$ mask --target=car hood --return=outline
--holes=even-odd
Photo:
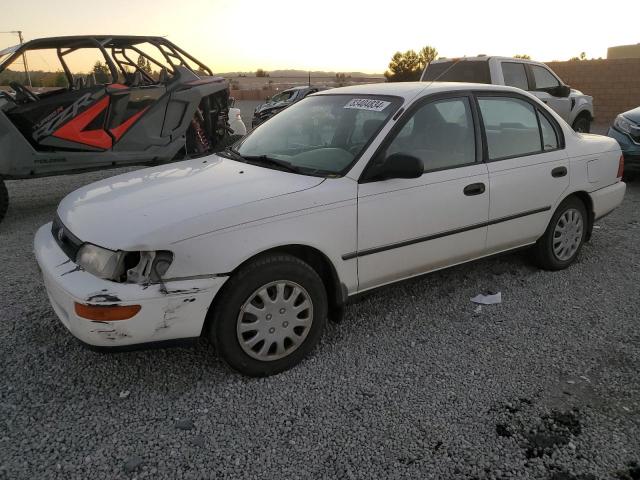
[[[212,156],[135,171],[93,183],[73,192],[63,199],[58,208],[58,215],[65,226],[80,240],[115,250],[153,250],[187,238],[255,219],[256,209],[252,209],[252,218],[244,218],[240,207],[273,198],[312,188],[320,184],[325,179],[265,168],[212,155]],[[269,216],[268,210],[260,210],[260,216]]]
[[[624,112],[622,115],[629,120],[635,123],[640,124],[640,107],[637,107],[637,108]]]

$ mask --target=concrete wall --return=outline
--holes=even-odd
[[[594,98],[594,111],[596,124],[610,123],[618,114],[636,107],[640,106],[640,58],[630,59],[587,60],[581,61],[551,62],[547,63],[567,84]]]

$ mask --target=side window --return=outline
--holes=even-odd
[[[524,63],[506,62],[502,62],[502,69],[505,85],[516,87],[525,90],[529,90],[525,67]]]
[[[386,152],[386,156],[396,153],[402,153],[419,158],[423,162],[425,171],[430,171],[470,164],[476,161],[474,125],[468,98],[464,97],[441,100],[428,103],[418,108],[388,146]]]
[[[543,147],[544,151],[554,150],[558,148],[558,142],[557,135],[555,130],[547,118],[542,114],[538,112],[542,134]]]
[[[535,89],[543,89],[556,87],[560,85],[560,83],[554,75],[550,71],[543,67],[535,65],[530,65],[533,73],[535,84]]]
[[[509,157],[521,156],[541,151],[540,133],[536,113],[532,105],[520,99],[505,97],[486,97],[478,99],[481,113],[483,119],[486,135],[489,159],[494,160]]]

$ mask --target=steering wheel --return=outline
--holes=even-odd
[[[14,81],[9,83],[9,85],[16,93],[15,101],[18,103],[37,102],[39,99],[35,94],[25,87]]]

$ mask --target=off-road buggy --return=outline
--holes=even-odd
[[[58,74],[66,85],[38,93],[16,81],[8,82],[13,92],[0,92],[0,220],[4,217],[8,204],[8,195],[3,179],[21,179],[71,173],[129,165],[161,163],[223,149],[238,138],[230,128],[228,118],[230,103],[228,84],[223,78],[215,76],[208,67],[166,39],[158,36],[75,36],[37,39],[0,51],[0,81],[17,73],[18,68],[8,69],[12,64],[22,64],[27,54],[42,55],[46,52],[57,58],[63,73]],[[88,75],[73,74],[68,61],[69,56],[89,58],[88,53],[97,54],[99,61]]]

